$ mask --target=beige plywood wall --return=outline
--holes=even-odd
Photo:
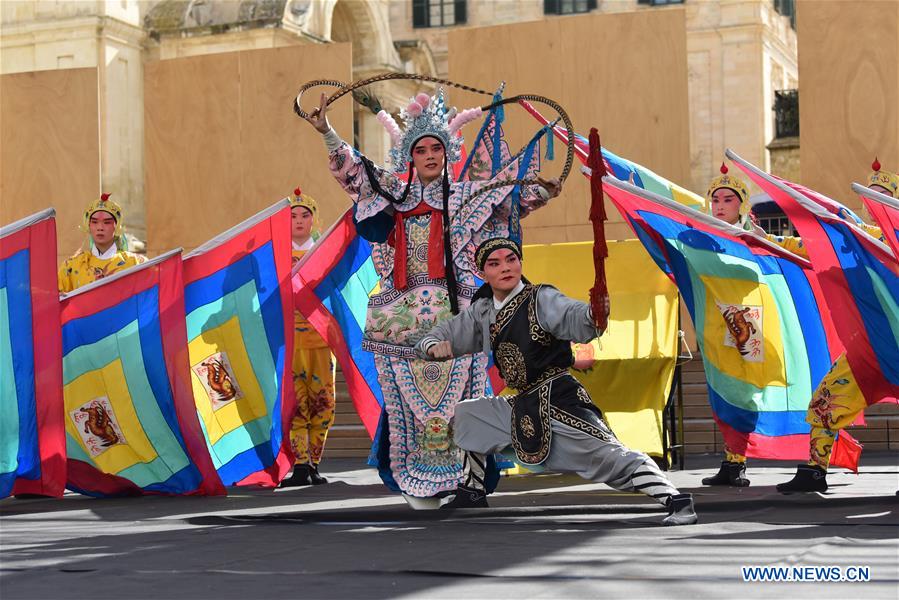
[[[191,249],[291,193],[297,185],[317,200],[325,228],[349,206],[349,199],[329,173],[326,149],[320,135],[292,112],[292,102],[301,84],[313,79],[333,79],[350,82],[352,62],[350,44],[326,44],[238,52],[151,62],[145,66],[145,184],[148,251],[151,255],[178,246]],[[347,96],[334,104],[330,113],[331,124],[345,139],[352,140],[352,102]]]
[[[850,190],[850,182],[864,182],[876,154],[885,170],[899,172],[899,29],[899,1],[832,0],[827,2],[803,0],[798,3],[797,23],[799,66],[800,136],[800,171],[803,184],[856,208],[861,204]]]
[[[11,74],[0,76],[0,224],[5,225],[51,206],[57,210],[57,250],[60,260],[74,253],[85,239],[79,228],[82,210],[100,194],[100,161],[97,69],[85,68]]]
[[[569,113],[578,132],[586,136],[592,126],[598,127],[604,146],[621,156],[639,163],[671,180],[687,186],[690,175],[685,12],[680,9],[621,14],[576,16],[537,22],[453,31],[449,37],[449,79],[491,91],[502,81],[507,81],[506,96],[522,93],[538,93],[559,102]],[[588,221],[589,189],[577,162],[561,196],[523,221],[526,243],[546,243],[591,240],[593,235]],[[537,123],[519,107],[506,107],[506,131],[515,152],[538,128]],[[634,235],[608,200],[605,205],[610,219],[606,234],[609,239],[630,239]],[[484,96],[450,90],[450,102],[460,108],[490,103]],[[553,176],[561,172],[565,147],[556,144],[556,161],[544,164],[543,176]],[[471,125],[465,132],[468,140],[477,132]],[[552,110],[540,110],[550,117]]]

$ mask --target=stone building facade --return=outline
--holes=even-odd
[[[691,181],[680,183],[702,193],[709,180],[716,175],[726,147],[730,147],[749,160],[767,169],[771,166],[770,153],[766,147],[774,138],[774,120],[772,111],[775,91],[798,88],[797,39],[789,18],[780,14],[771,0],[688,0],[681,2],[658,2],[631,0],[599,0],[595,3],[584,0],[560,0],[554,4],[561,11],[573,11],[564,15],[545,14],[550,4],[542,0],[476,0],[467,2],[466,23],[450,27],[472,27],[569,17],[596,4],[595,12],[610,13],[644,10],[685,10],[687,31],[690,123]],[[431,50],[438,76],[448,73],[447,27],[414,27],[413,1],[390,1],[390,19],[393,37],[398,40],[415,39],[425,41]],[[440,0],[431,0],[428,5],[440,4]]]
[[[101,177],[103,189],[113,190],[130,215],[131,232],[143,237],[143,66],[144,62],[216,53],[314,43],[351,42],[353,46],[353,77],[357,79],[386,72],[413,72],[444,77],[448,71],[447,34],[453,28],[566,18],[578,12],[618,12],[642,10],[686,10],[688,55],[691,181],[679,182],[701,193],[715,173],[727,146],[767,169],[781,164],[770,159],[777,147],[767,148],[774,137],[774,91],[798,87],[796,36],[788,18],[778,13],[772,0],[552,0],[143,0],[82,0],[70,1],[14,0],[0,3],[0,73],[96,66],[100,82]],[[354,141],[375,160],[384,160],[389,140],[368,110],[356,108]],[[378,88],[385,106],[399,106],[418,89],[412,82],[393,82]],[[429,27],[415,22],[417,10],[426,15]]]

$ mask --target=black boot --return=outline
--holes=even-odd
[[[695,511],[693,498],[690,493],[671,495],[666,503],[669,510],[669,515],[662,520],[663,525],[667,526],[671,526],[695,524],[699,519]]]
[[[723,461],[717,474],[712,477],[702,479],[702,484],[709,486],[719,486],[748,487],[751,483],[745,476],[745,463],[739,462]]]
[[[778,492],[785,494],[805,492],[823,492],[827,490],[826,475],[828,471],[818,466],[813,466],[805,464],[798,464],[797,471],[792,480],[777,485],[776,488]]]
[[[327,479],[319,474],[318,468],[318,464],[311,464],[309,468],[309,477],[312,485],[319,485],[328,483]]]
[[[459,485],[456,490],[454,499],[440,508],[444,509],[477,508],[489,508],[487,500],[486,493],[482,490]]]
[[[305,486],[310,485],[310,467],[306,464],[295,464],[292,475],[281,482],[279,487],[284,488],[288,487]]]

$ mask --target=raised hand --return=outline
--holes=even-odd
[[[330,130],[330,125],[327,118],[327,96],[322,92],[320,99],[320,105],[312,110],[305,119],[308,122],[318,131],[322,134],[326,134]]]
[[[549,198],[557,197],[562,192],[562,184],[558,178],[554,178],[547,180],[537,176],[536,178],[539,183],[549,194]]]

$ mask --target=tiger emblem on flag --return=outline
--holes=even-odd
[[[750,362],[764,362],[764,347],[762,306],[733,304],[716,301],[716,305],[721,313],[726,326],[724,341],[724,346],[735,348],[744,360]]]
[[[244,396],[243,395],[226,352],[217,352],[205,358],[198,363],[192,366],[192,370],[203,386],[213,406],[214,411]]]
[[[93,458],[113,446],[120,444],[126,444],[125,437],[116,419],[113,408],[108,398],[103,396],[91,400],[69,413],[71,419],[76,424],[76,428],[86,448]]]

